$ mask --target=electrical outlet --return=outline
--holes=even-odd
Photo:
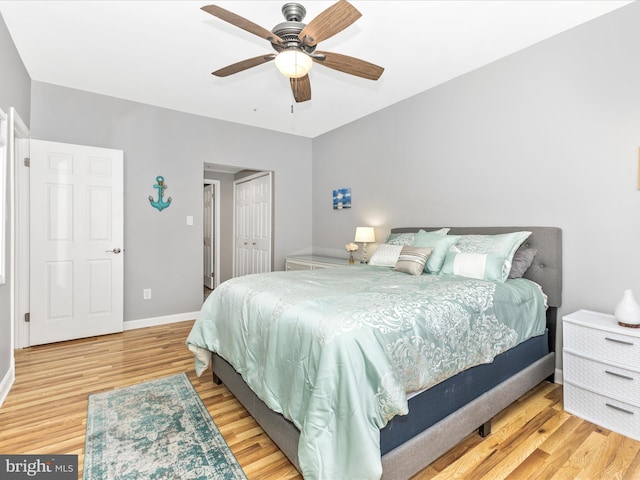
[[[143,299],[147,300],[152,298],[152,292],[150,288],[148,288],[143,290]]]

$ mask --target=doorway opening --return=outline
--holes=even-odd
[[[206,300],[207,296],[220,284],[220,246],[219,242],[220,234],[220,181],[212,179],[205,179],[203,186],[203,257],[204,261],[203,268],[203,300]]]
[[[234,277],[234,266],[236,254],[236,212],[235,183],[243,179],[259,174],[268,174],[272,176],[274,172],[270,172],[242,167],[204,162],[203,167],[203,180],[201,188],[217,183],[214,187],[214,219],[212,223],[219,229],[213,233],[215,247],[213,256],[214,260],[213,288]],[[206,296],[210,291],[204,280],[206,269],[205,263],[207,256],[206,252],[203,256],[203,289]],[[205,232],[206,218],[203,222],[203,247],[206,247]],[[272,230],[269,234],[271,245],[273,236]],[[210,217],[203,211],[203,217]],[[204,205],[204,192],[203,194],[203,209]]]

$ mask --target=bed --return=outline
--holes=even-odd
[[[281,272],[236,280],[220,288],[215,307],[206,303],[186,343],[195,353],[199,373],[211,363],[215,380],[224,383],[306,478],[409,478],[458,443],[476,428],[483,435],[489,434],[491,418],[538,383],[552,378],[555,370],[555,336],[557,309],[561,303],[562,230],[551,227],[473,227],[449,229],[448,236],[504,235],[524,231],[531,232],[522,245],[538,250],[523,278],[502,283],[479,280],[459,282],[458,275],[407,275],[391,273],[389,268],[370,266],[351,267],[313,273]],[[490,289],[498,300],[480,301],[482,331],[467,336],[488,336],[497,340],[474,351],[471,343],[462,344],[463,354],[437,362],[430,359],[430,365],[445,365],[426,376],[412,364],[393,378],[377,363],[380,356],[366,345],[372,334],[360,335],[362,324],[376,323],[363,313],[365,306],[383,303],[384,321],[372,329],[378,337],[383,329],[387,345],[407,344],[398,336],[411,309],[423,309],[418,299],[428,294],[424,282],[465,299],[475,298],[476,289]],[[521,296],[520,291],[542,289],[546,303],[542,308],[536,295],[529,307],[540,319],[530,327],[518,317],[518,311],[502,310],[503,297]],[[316,355],[317,346],[292,326],[303,314],[320,326],[323,349],[338,353]],[[323,302],[334,308],[347,307],[348,326],[335,327],[332,317],[319,313]],[[353,283],[364,283],[364,294],[323,298],[332,281],[338,289],[349,291]],[[393,235],[440,230],[432,227],[394,228]],[[226,299],[235,284],[242,286],[242,304]],[[238,317],[210,328],[212,308],[218,317]],[[441,311],[443,306],[433,303],[420,314],[433,315]],[[439,352],[447,350],[430,337],[425,342]],[[491,324],[494,317],[504,315],[508,326]],[[407,297],[387,295],[391,288],[399,287]],[[226,350],[236,342],[241,355]],[[262,304],[254,302],[265,294],[269,300]],[[272,336],[272,330],[284,331],[284,337]],[[325,374],[333,369],[340,381]],[[382,277],[390,277],[396,284],[386,284]],[[349,432],[357,432],[359,441],[354,441]],[[343,336],[356,343],[343,344]],[[356,351],[357,359],[344,357]],[[232,329],[242,332],[233,338]],[[447,332],[444,342],[454,337]],[[269,289],[279,294],[269,297]],[[464,308],[456,302],[452,309]],[[369,379],[374,384],[369,395]],[[324,359],[336,357],[325,365]],[[368,275],[380,275],[371,281]]]

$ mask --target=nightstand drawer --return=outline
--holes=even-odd
[[[628,336],[604,330],[589,328],[569,322],[565,321],[563,325],[564,333],[563,331],[564,348],[580,353],[587,354],[591,357],[607,361],[626,364],[640,368],[640,338],[633,336]]]
[[[288,260],[286,262],[286,270],[288,271],[303,270],[310,270],[311,268],[312,267],[308,264],[304,264],[295,262]]]
[[[563,376],[566,381],[577,384],[595,392],[600,392],[640,407],[640,373],[632,370],[599,362],[571,352],[565,348],[563,359]]]
[[[640,440],[640,408],[623,402],[617,401],[576,386],[566,381],[564,385],[564,409],[568,412],[574,414],[595,424],[627,436],[636,440]]]
[[[348,266],[348,260],[346,259],[315,255],[298,255],[294,256],[287,256],[285,259],[285,270],[289,271],[298,270],[310,270],[343,267]]]

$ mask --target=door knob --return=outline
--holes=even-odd
[[[117,248],[113,248],[115,249],[105,251],[105,253],[112,253],[117,254],[121,253],[121,249],[116,247]]]

